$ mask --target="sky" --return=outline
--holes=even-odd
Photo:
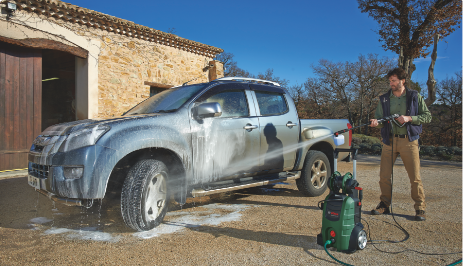
[[[171,28],[175,28],[175,35],[191,40],[220,48],[233,54],[238,66],[254,74],[263,73],[270,68],[274,70],[275,76],[289,80],[291,85],[301,84],[314,75],[311,69],[312,64],[316,65],[321,58],[335,62],[355,62],[359,55],[376,54],[390,58],[398,59],[398,55],[390,51],[385,51],[381,46],[378,35],[374,32],[378,27],[377,23],[365,13],[360,13],[356,0],[342,0],[320,1],[311,0],[261,1],[244,0],[228,1],[187,1],[183,0],[171,1],[69,0],[65,2],[131,21],[135,23],[166,32]],[[453,77],[455,72],[462,72],[462,27],[438,43],[438,57],[435,67],[435,79],[439,81],[449,77]],[[415,60],[416,70],[411,78],[426,88],[427,75],[431,60],[429,54],[429,58]]]

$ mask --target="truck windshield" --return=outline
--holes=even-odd
[[[194,85],[177,87],[166,90],[159,93],[142,102],[134,107],[123,115],[147,114],[151,113],[170,112],[176,111],[179,108],[193,96],[207,85],[205,84],[196,84]]]

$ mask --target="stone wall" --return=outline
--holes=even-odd
[[[189,84],[208,82],[208,71],[203,71],[211,59],[203,56],[162,45],[118,35],[106,35],[102,39],[101,53],[99,57],[99,116],[109,116],[121,114],[148,97],[150,93],[150,87],[143,84],[146,81],[169,85],[179,85],[196,78],[196,79]],[[223,67],[218,67],[219,72],[217,77],[223,77]]]
[[[208,82],[208,71],[202,71],[213,58],[177,49],[173,47],[105,31],[78,24],[48,18],[48,20],[67,28],[86,38],[97,40],[101,43],[98,59],[98,117],[102,118],[120,115],[135,105],[149,97],[150,87],[143,84],[146,81],[169,85],[180,85],[187,81],[196,79],[188,84]],[[224,77],[222,63],[217,62],[217,78]]]

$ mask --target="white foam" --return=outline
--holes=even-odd
[[[33,224],[41,224],[53,221],[53,219],[49,219],[45,217],[37,217],[32,219],[29,221]]]
[[[220,223],[240,220],[242,214],[240,212],[252,206],[249,205],[237,204],[233,205],[217,204],[216,203],[203,206],[201,208],[205,208],[210,210],[190,213],[189,212],[169,213],[168,216],[181,215],[183,216],[161,224],[157,227],[149,231],[135,233],[134,236],[145,239],[147,239],[160,236],[160,235],[172,233],[180,231],[186,228],[191,228],[198,227],[202,225],[219,225]],[[224,214],[220,214],[214,213],[214,210],[223,210],[230,211],[230,213]]]
[[[45,231],[44,234],[48,235],[51,234],[67,234],[66,236],[71,239],[92,240],[96,241],[117,242],[119,239],[119,237],[115,237],[108,233],[97,231],[95,227],[86,227],[88,228],[83,228],[79,230],[70,229],[64,228],[52,228]]]
[[[60,234],[67,233],[72,231],[72,229],[62,228],[52,228],[47,230],[43,233],[47,235],[52,234]]]

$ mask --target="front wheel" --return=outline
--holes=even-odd
[[[164,163],[160,161],[151,159],[144,159],[136,163],[130,170],[124,182],[121,195],[121,211],[125,224],[138,231],[146,231],[152,229],[160,224],[164,217],[167,211],[168,191],[167,181],[168,175],[168,170]]]
[[[328,179],[331,174],[331,167],[329,161],[327,157],[323,152],[319,151],[310,150],[308,151],[300,178],[295,181],[299,190],[302,193],[306,196],[314,197],[322,195],[326,191],[327,187]]]

